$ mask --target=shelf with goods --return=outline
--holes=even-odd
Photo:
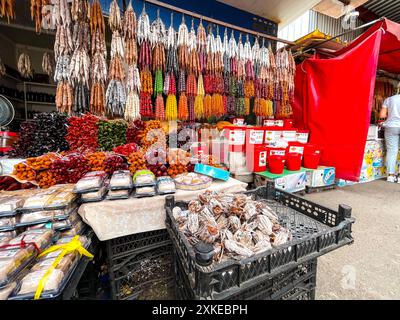
[[[29,111],[47,112],[52,110],[48,109],[53,106],[55,111],[55,85],[51,84],[29,81],[24,81],[6,73],[4,80],[0,84],[0,93],[12,102],[15,108],[17,113],[21,113],[21,116],[17,116],[16,120],[24,118],[28,120],[29,116],[28,115]],[[38,100],[33,100],[36,94]],[[40,108],[33,108],[36,106]]]

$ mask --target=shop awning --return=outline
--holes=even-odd
[[[298,127],[310,130],[310,142],[321,147],[322,151],[322,164],[336,167],[337,178],[353,181],[359,180],[371,113],[376,75],[378,68],[393,73],[400,73],[400,25],[388,20],[378,22],[348,46],[336,52],[334,58],[326,59],[315,57],[306,60],[297,66],[296,81],[296,98],[293,106],[295,122]]]
[[[379,53],[378,68],[386,71],[392,73],[400,74],[400,24],[399,24],[387,19],[382,20],[384,21],[379,21],[359,37],[351,43],[346,47],[336,52],[336,55],[339,56],[358,46],[366,39],[372,35],[379,30],[382,30],[382,35],[380,43]]]

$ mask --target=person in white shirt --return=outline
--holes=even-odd
[[[384,103],[380,113],[380,121],[383,126],[385,130],[385,138],[387,151],[386,160],[388,177],[387,180],[389,182],[396,182],[400,184],[400,180],[399,169],[396,173],[396,169],[399,151],[400,129],[400,94],[398,94],[388,98],[384,101]]]

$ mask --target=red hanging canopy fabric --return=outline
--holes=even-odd
[[[400,25],[385,19],[377,23],[347,47],[339,51],[335,58],[328,59],[310,58],[297,66],[296,77],[295,100],[293,104],[294,120],[299,128],[310,130],[310,142],[318,146],[322,149],[321,165],[335,166],[337,178],[353,181],[359,181],[367,135],[370,121],[376,74],[378,68],[394,73],[400,73]]]

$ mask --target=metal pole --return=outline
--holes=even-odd
[[[306,51],[300,52],[294,55],[294,57],[298,56],[298,55],[306,53],[312,50],[314,50],[321,45],[325,43],[329,42],[342,36],[346,34],[360,29],[365,28],[385,19],[384,17],[378,19],[360,26],[356,28],[348,30],[340,34],[323,41],[307,49]]]
[[[143,1],[177,12],[196,18],[201,19],[208,22],[227,27],[227,28],[234,29],[243,33],[251,34],[258,37],[265,38],[270,40],[287,44],[294,45],[295,43],[290,41],[278,38],[261,32],[257,32],[249,29],[240,27],[229,23],[226,23],[222,21],[208,17],[177,7],[155,0],[145,0]]]

